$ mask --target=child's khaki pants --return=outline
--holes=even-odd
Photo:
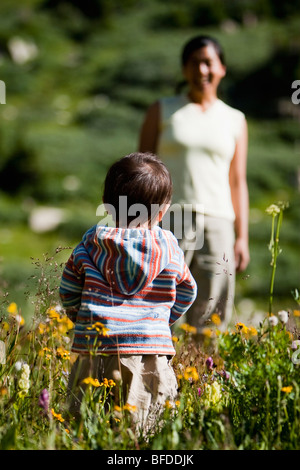
[[[88,377],[97,378],[100,383],[106,378],[114,380],[117,386],[113,389],[115,400],[115,404],[121,405],[119,397],[123,400],[123,404],[131,405],[135,410],[131,410],[132,417],[137,429],[142,428],[144,432],[152,429],[159,414],[164,408],[167,400],[174,404],[177,394],[177,380],[173,369],[167,356],[159,355],[128,355],[88,356],[79,356],[73,366],[71,373],[68,387],[70,395],[70,402],[69,411],[72,416],[77,417],[80,413],[80,406],[85,387],[82,383],[83,379]]]

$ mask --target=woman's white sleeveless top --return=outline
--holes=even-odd
[[[240,134],[245,117],[242,112],[229,106],[222,101],[218,99],[204,112],[198,104],[189,101],[188,97],[184,95],[162,98],[160,102],[161,123],[158,155],[164,162],[170,171],[173,182],[173,195],[172,204],[192,205],[194,210],[212,216],[234,220],[235,216],[232,204],[229,182],[229,169],[235,150],[237,140]]]

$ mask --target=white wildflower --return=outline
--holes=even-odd
[[[270,215],[276,215],[280,213],[280,208],[279,206],[275,204],[271,204],[266,210],[266,212]]]
[[[23,363],[22,361],[16,361],[15,366],[16,371],[20,371],[22,367]]]
[[[24,324],[24,318],[19,314],[18,313],[15,317],[16,322],[21,326]]]
[[[22,378],[20,379],[18,384],[20,389],[26,391],[26,393],[29,389],[29,381],[26,379],[22,379]]]
[[[269,322],[271,326],[276,326],[278,323],[278,318],[276,316],[272,315],[269,318]]]
[[[70,338],[66,336],[64,336],[63,339],[66,344],[69,344],[70,342]]]
[[[300,345],[300,340],[295,340],[293,341],[291,346],[292,350],[297,350]]]
[[[30,368],[28,364],[26,363],[24,363],[22,367],[22,375],[23,373],[25,377],[29,377],[30,373]]]
[[[287,311],[283,310],[282,310],[278,312],[278,316],[282,323],[287,323],[288,319],[289,316]]]
[[[18,380],[18,385],[20,390],[19,394],[23,396],[27,394],[29,390],[30,386],[30,380],[29,382],[30,372],[30,368],[28,364],[24,363],[21,368],[21,376],[19,382]]]

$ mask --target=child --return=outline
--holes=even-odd
[[[81,242],[74,250],[66,264],[61,280],[60,295],[67,314],[75,324],[75,330],[72,351],[79,354],[71,372],[69,388],[74,391],[76,387],[80,389],[77,395],[73,393],[73,403],[70,410],[74,414],[79,413],[83,387],[82,380],[89,376],[100,381],[107,378],[121,383],[124,400],[137,410],[133,415],[138,425],[148,429],[167,399],[173,402],[177,393],[176,378],[169,359],[175,354],[170,326],[187,311],[195,299],[197,289],[174,235],[169,231],[161,229],[158,224],[171,203],[172,184],[170,175],[166,167],[154,154],[134,153],[124,157],[112,165],[106,177],[103,198],[104,205],[115,221],[116,227],[96,225],[86,232]],[[136,208],[139,214],[136,218]]]

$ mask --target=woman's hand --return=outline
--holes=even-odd
[[[234,250],[235,256],[235,260],[236,272],[240,272],[244,271],[247,267],[249,263],[250,259],[248,240],[244,238],[237,238],[235,242]]]

